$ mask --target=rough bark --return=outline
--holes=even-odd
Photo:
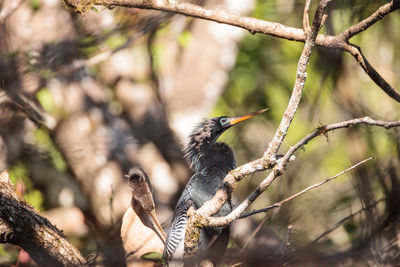
[[[85,260],[80,253],[66,238],[63,233],[59,230],[46,219],[40,215],[14,192],[13,186],[9,179],[8,172],[6,171],[0,174],[0,243],[10,243],[19,246],[29,253],[29,254],[36,263],[42,266],[80,266],[85,264]]]

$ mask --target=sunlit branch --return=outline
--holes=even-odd
[[[156,0],[63,0],[66,4],[72,7],[78,12],[84,12],[89,9],[94,5],[102,5],[111,8],[118,6],[159,10],[212,21],[239,27],[247,30],[253,34],[258,33],[264,34],[290,40],[302,42],[306,42],[306,35],[302,29],[291,27],[278,23],[249,17],[245,17],[222,10],[211,10],[190,3],[173,0],[158,1]],[[400,8],[400,2],[397,0],[393,0],[382,6],[367,18],[343,31],[341,34],[335,36],[322,34],[319,34],[315,42],[317,46],[340,49],[347,52],[351,53],[367,74],[384,92],[400,103],[400,95],[369,63],[365,64],[365,59],[360,50],[356,53],[354,49],[350,49],[353,45],[349,44],[348,40],[355,35],[365,30],[392,12]],[[308,24],[303,16],[303,26]],[[363,56],[355,56],[355,53]],[[306,5],[304,12],[308,9]]]
[[[321,0],[316,10],[310,35],[307,36],[306,42],[299,60],[295,85],[292,94],[291,98],[280,125],[273,139],[268,146],[267,150],[261,163],[266,157],[267,161],[276,157],[276,153],[284,138],[297,109],[305,83],[307,66],[312,49],[314,47],[316,38],[318,34],[327,5],[330,0]],[[191,208],[188,212],[188,219],[185,238],[185,251],[196,251],[199,236],[196,233],[201,225],[208,226],[208,221],[212,215],[218,212],[218,211],[227,200],[228,196],[235,187],[238,180],[242,178],[244,174],[235,169],[224,179],[223,186],[217,192],[213,198],[205,203],[202,207],[195,211]],[[285,161],[279,160],[277,164],[265,180],[257,187],[256,191],[251,194],[234,212],[241,212],[237,216],[245,210],[241,210],[245,205],[249,205],[246,201],[251,202],[255,200],[262,191],[264,191],[275,178],[281,175],[285,166],[289,159]],[[257,171],[259,165],[249,166],[248,173]],[[259,169],[261,170],[263,165],[261,164]]]
[[[312,50],[315,44],[316,39],[321,26],[324,13],[327,5],[331,1],[321,1],[316,11],[313,22],[310,34],[307,36],[305,45],[299,60],[296,73],[296,78],[294,88],[292,93],[287,107],[284,113],[280,124],[273,138],[268,145],[266,152],[264,153],[264,157],[267,161],[270,159],[274,159],[285,137],[299,105],[302,94],[305,84],[307,76],[307,67]]]
[[[400,121],[387,121],[375,120],[367,116],[368,117],[358,118],[341,122],[319,127],[302,139],[288,150],[284,157],[284,158],[288,159],[300,148],[307,144],[311,140],[318,136],[322,135],[326,135],[330,131],[338,129],[347,128],[354,125],[363,124],[374,126],[383,127],[387,129],[400,126]]]
[[[259,213],[266,212],[272,209],[280,207],[287,202],[302,195],[307,192],[318,187],[319,187],[328,182],[335,179],[349,171],[370,160],[374,158],[372,156],[368,158],[357,163],[335,175],[321,182],[312,185],[287,198],[283,200],[273,204],[265,208],[252,211],[241,215],[239,218],[245,218]]]

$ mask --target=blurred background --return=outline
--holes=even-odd
[[[192,174],[182,152],[186,137],[202,118],[225,115],[236,116],[268,107],[269,111],[226,132],[220,139],[235,149],[239,165],[261,157],[281,120],[294,84],[297,62],[304,44],[259,34],[254,35],[239,28],[182,16],[148,10],[95,7],[83,14],[75,13],[58,0],[1,0],[0,9],[0,171],[8,169],[18,193],[66,234],[87,259],[95,259],[98,266],[124,266],[124,256],[120,235],[121,217],[131,202],[125,175],[131,166],[140,166],[148,173],[153,186],[159,219],[166,229],[181,191]],[[399,219],[400,199],[399,130],[362,126],[338,130],[316,139],[296,154],[296,160],[289,165],[286,174],[275,181],[270,188],[253,203],[251,209],[261,208],[283,199],[312,184],[323,180],[370,156],[376,158],[332,182],[292,201],[281,208],[234,222],[224,264],[231,265],[241,263],[248,266],[341,264],[346,266],[395,264],[400,261]],[[303,98],[280,153],[319,126],[368,115],[376,119],[399,120],[398,104],[379,89],[350,55],[331,49],[315,48],[312,53]],[[400,88],[399,72],[400,56],[400,12],[394,12],[367,30],[352,38],[351,42],[360,46],[370,62],[394,88]],[[231,12],[301,28],[304,1],[294,0],[268,1],[200,0],[193,3],[212,9],[227,9]],[[323,32],[334,35],[371,14],[388,1],[332,1]],[[235,203],[240,203],[267,174],[259,173],[244,179],[234,193]],[[6,244],[0,244],[0,266],[6,266],[17,262],[19,248]]]

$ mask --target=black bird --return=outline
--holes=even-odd
[[[236,159],[234,151],[226,144],[217,140],[221,134],[232,126],[240,122],[248,119],[267,110],[263,109],[243,116],[232,118],[225,116],[208,119],[203,120],[194,130],[190,136],[189,141],[185,149],[186,155],[190,162],[195,172],[187,184],[177,204],[167,237],[163,257],[166,264],[172,261],[172,265],[183,265],[183,252],[188,208],[193,205],[195,209],[200,208],[205,202],[213,197],[227,173],[236,167]],[[191,262],[197,262],[203,259],[209,259],[216,266],[222,258],[225,252],[229,239],[229,226],[224,227],[212,228],[205,228],[201,230],[199,241],[199,253]],[[230,213],[232,209],[230,198],[216,215],[217,217],[226,215]]]

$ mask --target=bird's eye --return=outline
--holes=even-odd
[[[223,125],[224,125],[228,123],[228,119],[226,118],[221,118],[220,120],[220,124]]]

